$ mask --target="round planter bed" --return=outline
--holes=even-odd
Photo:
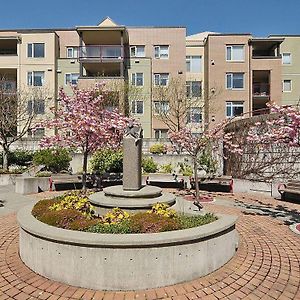
[[[130,290],[154,288],[192,280],[210,273],[224,265],[235,253],[238,243],[238,236],[235,228],[236,216],[218,215],[219,219],[209,224],[198,227],[182,230],[148,234],[103,234],[74,231],[57,228],[43,223],[34,218],[31,213],[32,205],[21,209],[18,214],[18,221],[20,225],[20,256],[24,263],[35,272],[53,280],[81,287],[99,290]]]

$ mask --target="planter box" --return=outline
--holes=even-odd
[[[223,215],[216,221],[206,225],[189,229],[151,234],[103,234],[74,231],[57,228],[43,223],[34,218],[31,213],[32,205],[24,208],[18,213],[18,221],[20,225],[20,238],[19,251],[22,261],[35,272],[50,279],[75,286],[99,290],[130,290],[154,288],[192,280],[210,273],[221,267],[233,257],[238,245],[238,237],[235,227],[236,217]]]
[[[0,174],[0,186],[7,185],[15,184],[16,179],[17,175],[18,177],[22,175],[19,174]]]
[[[37,193],[41,190],[44,191],[48,191],[49,189],[49,178],[51,177],[29,177],[21,176],[16,178],[15,191],[17,193],[25,195],[28,194]]]

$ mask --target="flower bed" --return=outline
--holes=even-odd
[[[152,207],[149,211],[131,214],[118,208],[114,208],[103,216],[96,215],[93,208],[88,199],[88,195],[80,192],[72,192],[50,200],[41,200],[35,205],[32,211],[33,216],[42,222],[52,226],[67,229],[84,231],[98,233],[113,233],[117,234],[140,233],[155,233],[167,231],[186,229],[199,226],[204,225],[217,220],[217,217],[212,214],[200,215],[185,215],[169,208],[167,204],[158,203]]]

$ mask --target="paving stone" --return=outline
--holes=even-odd
[[[300,204],[286,203],[266,197],[258,197],[254,195],[237,195],[238,204],[231,198],[223,197],[223,202],[211,204],[204,204],[206,210],[212,212],[238,215],[239,219],[236,227],[240,236],[240,244],[236,254],[230,261],[221,268],[209,275],[186,283],[162,288],[140,291],[119,292],[99,291],[94,291],[71,286],[46,279],[34,273],[23,264],[18,254],[18,227],[15,213],[0,217],[0,300],[13,299],[19,300],[36,299],[54,300],[61,299],[128,300],[143,300],[166,299],[181,300],[204,299],[282,299],[300,299],[300,248],[299,237],[290,231],[289,227],[275,216],[280,204],[287,219],[291,213],[300,215]],[[253,216],[246,213],[248,205],[253,212]],[[256,214],[259,210],[267,212],[262,216]]]

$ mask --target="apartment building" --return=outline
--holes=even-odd
[[[284,39],[281,45],[282,67],[282,105],[299,105],[300,95],[300,35],[286,35],[282,36],[276,35],[270,35],[269,38],[280,38]]]
[[[201,32],[187,37],[185,27],[128,27],[116,24],[110,18],[106,18],[96,26],[80,26],[68,29],[26,30],[0,30],[0,76],[5,79],[4,86],[12,89],[44,91],[44,99],[28,99],[28,110],[35,109],[42,118],[48,114],[50,106],[57,106],[58,89],[63,88],[71,95],[71,85],[77,85],[81,88],[87,88],[97,82],[106,82],[105,88],[109,91],[107,106],[120,108],[125,112],[140,120],[144,130],[144,137],[158,139],[167,137],[168,127],[158,116],[158,111],[170,109],[170,100],[158,97],[157,90],[169,86],[174,78],[186,83],[186,94],[195,105],[190,106],[186,119],[179,121],[198,130],[205,123],[218,122],[227,118],[240,115],[266,113],[266,104],[269,100],[279,103],[295,103],[299,100],[300,76],[297,72],[300,61],[298,63],[300,36],[271,36],[267,38],[255,38],[250,34],[220,34],[212,32]],[[29,132],[28,137],[37,137],[52,133],[41,130],[33,133]]]
[[[58,50],[59,48],[58,37],[54,31],[50,30],[20,30],[16,31],[0,31],[0,75],[2,88],[8,91],[14,91],[17,89],[28,98],[28,102],[23,104],[27,105],[29,111],[34,109],[40,117],[49,112],[50,107],[55,105],[55,101],[57,93],[57,79],[56,74]],[[44,129],[33,132],[29,132],[27,136],[34,137],[39,137],[45,134]]]
[[[283,38],[255,38],[248,34],[209,34],[206,39],[204,48],[205,56],[205,99],[206,103],[205,110],[206,121],[210,124],[217,123],[227,118],[247,114],[247,115],[266,113],[267,109],[266,103],[270,101],[280,104],[282,95],[281,86],[281,63],[280,46],[283,41]]]
[[[153,110],[154,106],[166,105],[167,99],[162,101],[157,99],[153,96],[153,89],[157,86],[166,86],[172,77],[179,76],[185,80],[185,45],[186,29],[182,27],[127,27],[118,25],[108,17],[96,26],[81,26],[71,29],[28,30],[0,31],[0,76],[5,79],[5,86],[22,90],[39,89],[47,92],[46,103],[40,103],[40,99],[31,99],[28,105],[32,105],[32,109],[36,109],[36,102],[39,101],[41,118],[48,113],[51,106],[55,107],[59,89],[64,88],[68,93],[72,93],[71,85],[76,84],[81,88],[86,88],[98,82],[105,82],[111,96],[109,106],[119,106],[125,113],[129,113],[139,119],[144,129],[144,137],[154,137],[159,138],[166,137],[168,127],[164,123],[157,119]],[[38,132],[30,133],[38,137],[44,134],[43,130]]]

